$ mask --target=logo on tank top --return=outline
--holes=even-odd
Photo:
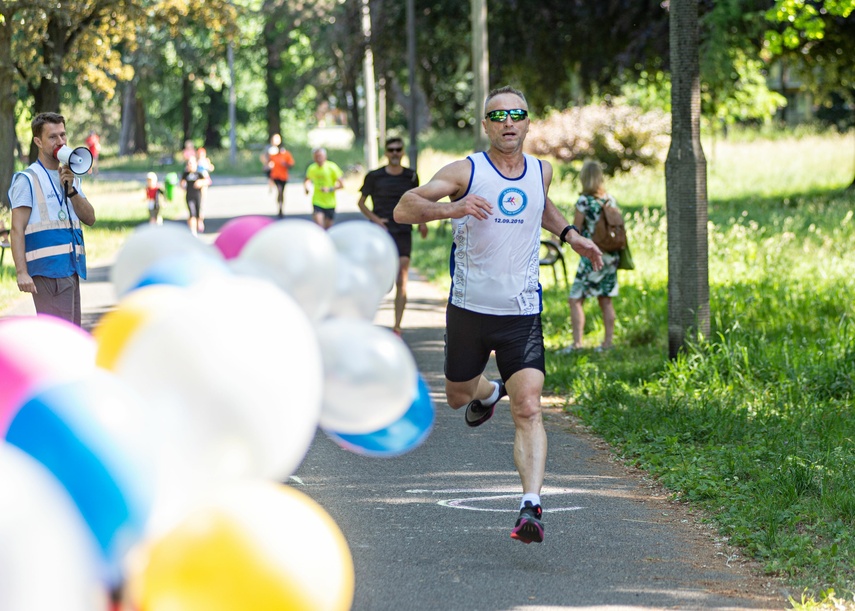
[[[522,212],[525,208],[527,204],[527,196],[523,191],[517,188],[506,188],[501,194],[499,198],[499,208],[506,216],[514,216]]]

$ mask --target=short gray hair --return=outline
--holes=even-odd
[[[528,104],[526,98],[522,92],[510,86],[504,86],[491,90],[487,95],[484,106],[484,111],[486,114],[486,109],[491,99],[499,95],[506,94],[512,94],[517,96],[522,99],[527,108]]]

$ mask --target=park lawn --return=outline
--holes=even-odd
[[[702,508],[728,540],[789,584],[796,600],[828,598],[832,589],[851,601],[855,587],[855,340],[855,224],[855,191],[843,192],[853,177],[852,138],[832,135],[764,141],[708,143],[710,336],[699,339],[675,362],[667,359],[667,234],[663,169],[614,178],[608,186],[626,213],[636,270],[620,273],[615,350],[601,354],[588,349],[568,356],[547,356],[547,391],[566,398],[566,409],[606,439],[625,460],[648,471],[672,491],[675,498]],[[565,285],[555,285],[552,272],[544,270],[544,334],[548,352],[572,341]],[[427,242],[414,241],[414,266],[447,287],[448,232],[436,229]],[[592,348],[602,340],[602,323],[596,300],[588,300],[585,343]],[[557,204],[569,213],[579,190],[575,184],[557,182],[549,192]],[[565,248],[571,283],[579,256]]]

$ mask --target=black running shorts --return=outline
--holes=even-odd
[[[400,232],[390,233],[390,235],[393,239],[396,245],[400,257],[410,257],[412,249],[412,231]]]
[[[498,368],[502,379],[506,381],[516,372],[525,369],[537,369],[545,374],[544,346],[540,314],[501,316],[477,313],[460,308],[448,303],[446,315],[445,357],[445,377],[452,382],[466,382],[480,375],[486,367],[491,351],[495,351]]]
[[[334,208],[325,208],[317,205],[313,205],[313,213],[321,213],[325,218],[330,220],[334,220],[335,216],[335,212],[336,212]]]

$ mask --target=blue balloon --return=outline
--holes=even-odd
[[[417,396],[407,411],[401,418],[385,428],[365,434],[346,434],[323,430],[327,435],[340,446],[357,454],[375,457],[395,457],[410,451],[419,446],[429,435],[434,423],[435,412],[428,386],[420,374],[418,377]]]
[[[230,270],[224,262],[212,256],[207,256],[196,253],[184,253],[177,255],[165,257],[156,261],[148,267],[138,280],[129,290],[134,290],[151,285],[165,284],[181,287],[188,287],[213,274],[229,274]]]
[[[128,549],[142,537],[145,523],[151,508],[154,491],[150,474],[145,472],[147,465],[140,465],[139,457],[130,457],[123,441],[114,438],[94,414],[121,413],[123,402],[140,400],[115,378],[104,372],[70,383],[52,386],[35,395],[22,406],[13,419],[5,436],[7,442],[16,446],[44,465],[66,489],[89,527],[104,561],[104,578],[111,586],[121,582],[121,561]]]

